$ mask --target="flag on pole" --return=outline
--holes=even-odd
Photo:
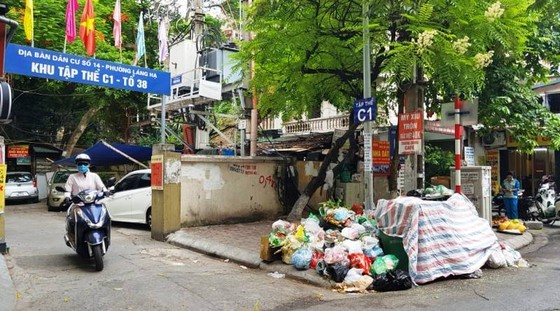
[[[114,25],[113,29],[114,43],[115,41],[114,46],[120,48],[122,47],[121,23],[121,9],[120,0],[116,0],[113,16]]]
[[[141,12],[140,15],[138,23],[138,28],[136,40],[137,53],[136,57],[136,61],[138,61],[145,53],[145,46],[144,33],[143,16],[143,12]]]
[[[25,10],[24,15],[24,30],[26,37],[28,41],[33,41],[34,33],[34,19],[33,0],[26,0]]]
[[[162,63],[166,60],[169,54],[168,51],[168,35],[167,26],[168,18],[166,17],[161,19],[160,20],[158,29],[159,51],[159,62]]]
[[[75,14],[79,7],[77,0],[68,0],[67,8],[66,13],[66,40],[71,43],[75,40],[76,36],[76,19]]]
[[[84,43],[85,48],[88,56],[95,54],[96,45],[95,38],[95,32],[94,17],[95,17],[93,5],[91,0],[86,0],[86,1],[82,15],[81,20],[79,31],[79,35],[81,39]]]

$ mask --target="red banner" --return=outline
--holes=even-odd
[[[398,131],[399,145],[399,154],[417,154],[421,153],[421,146],[423,134],[423,113],[420,111],[417,112],[400,114],[399,117]]]
[[[390,175],[389,169],[390,163],[390,145],[389,141],[385,141],[374,140],[372,143],[373,172],[374,176],[386,176]]]
[[[13,145],[7,147],[7,157],[10,158],[25,158],[29,157],[29,145]]]

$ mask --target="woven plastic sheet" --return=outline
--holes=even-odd
[[[426,201],[416,197],[400,197],[393,200],[379,200],[374,215],[378,223],[379,230],[391,237],[399,237],[403,239],[403,247],[409,259],[409,273],[413,281],[418,284],[426,283],[441,277],[473,273],[484,265],[493,251],[500,248],[495,234],[486,220],[479,217],[474,205],[464,196],[460,194],[453,194],[447,201]]]

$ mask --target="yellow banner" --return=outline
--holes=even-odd
[[[537,136],[536,140],[539,146],[547,146],[551,145],[551,141],[549,138],[542,136]],[[519,145],[520,144],[516,141],[515,141],[513,137],[508,133],[506,136],[507,141],[506,143],[507,147],[518,147]]]
[[[0,164],[0,214],[4,213],[5,203],[5,185],[6,181],[7,165],[5,164]]]

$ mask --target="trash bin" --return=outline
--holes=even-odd
[[[381,231],[379,231],[379,239],[380,243],[385,255],[391,254],[396,256],[399,260],[397,268],[408,272],[409,267],[409,263],[408,256],[403,247],[402,238],[396,237],[388,236]]]

